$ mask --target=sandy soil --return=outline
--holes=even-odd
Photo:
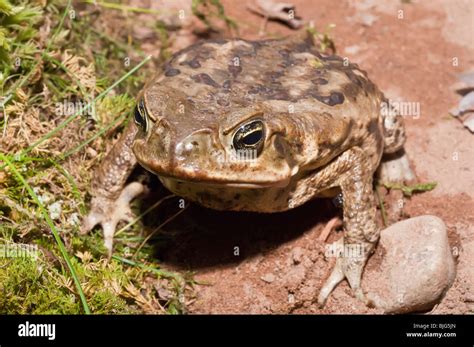
[[[418,102],[422,108],[420,118],[406,120],[408,139],[406,147],[420,181],[435,181],[439,183],[435,190],[406,199],[403,211],[404,217],[431,214],[441,217],[447,225],[453,253],[457,254],[457,278],[444,299],[430,313],[474,313],[474,167],[474,136],[447,113],[459,100],[452,88],[458,73],[474,69],[474,6],[470,0],[413,1],[404,5],[400,1],[300,0],[293,3],[306,21],[312,20],[319,30],[329,24],[337,24],[332,34],[339,55],[346,56],[366,70],[371,78],[391,99]],[[337,287],[322,310],[314,303],[320,288],[333,267],[333,260],[324,258],[325,243],[318,240],[318,236],[325,224],[333,217],[342,214],[329,200],[313,201],[291,212],[271,215],[215,212],[194,206],[176,220],[172,229],[187,229],[157,248],[157,257],[168,267],[196,272],[196,279],[205,285],[197,286],[197,296],[189,308],[191,313],[381,313],[376,309],[369,309],[355,299],[345,281]],[[242,38],[257,39],[261,18],[246,11],[247,0],[237,1],[223,1],[229,16],[238,19]],[[269,33],[290,34],[294,32],[279,23],[269,23],[267,29]],[[374,270],[380,262],[380,254],[376,254],[369,262],[366,271]],[[400,197],[392,192],[384,197],[390,206]],[[341,233],[333,232],[326,242],[331,242],[340,237]],[[376,283],[364,283],[364,287],[368,290]],[[452,66],[455,56],[459,64]]]

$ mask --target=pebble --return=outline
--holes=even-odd
[[[265,275],[261,277],[261,281],[262,280],[267,283],[272,283],[275,279],[275,275],[271,274],[272,273],[269,273],[265,274]]]
[[[292,255],[292,259],[294,264],[296,265],[300,263],[301,263],[303,255],[303,251],[301,247],[295,247],[293,250]]]
[[[454,281],[456,271],[454,261],[448,241],[447,230],[446,226],[442,220],[436,216],[426,215],[408,219],[394,224],[382,231],[378,247],[382,247],[385,251],[379,269],[364,276],[364,283],[368,283],[366,289],[368,298],[372,299],[377,307],[381,308],[387,313],[404,313],[425,311],[430,309],[439,302]]]

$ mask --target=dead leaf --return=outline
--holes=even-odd
[[[459,103],[458,107],[458,111],[461,113],[463,113],[467,111],[471,111],[474,110],[474,90],[463,97]]]
[[[474,133],[474,112],[471,113],[464,119],[463,124],[465,127],[469,129],[471,133]]]
[[[453,86],[457,93],[463,96],[458,104],[457,108],[450,110],[450,114],[458,119],[472,133],[474,133],[474,71],[472,71],[463,73],[458,76],[459,81]]]
[[[265,17],[266,20],[278,20],[283,22],[293,29],[299,29],[304,23],[301,17],[297,16],[295,7],[292,3],[275,2],[272,0],[256,0],[254,4],[247,7],[250,11]]]
[[[467,85],[473,87],[474,89],[474,71],[470,71],[472,72],[466,72],[462,73],[458,76],[460,81],[461,81]]]

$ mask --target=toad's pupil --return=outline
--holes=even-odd
[[[243,144],[247,146],[251,146],[256,144],[262,139],[263,131],[261,130],[256,130],[244,136],[242,140]]]
[[[145,122],[144,123],[144,119],[139,109],[139,107],[136,107],[135,110],[134,115],[136,123],[143,127]]]

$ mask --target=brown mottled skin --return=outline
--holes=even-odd
[[[339,243],[359,249],[359,256],[339,256],[333,271],[320,293],[318,301],[322,305],[336,284],[346,278],[357,297],[368,304],[360,286],[363,267],[379,236],[379,230],[376,225],[372,179],[384,153],[393,153],[407,164],[403,148],[405,137],[400,117],[381,115],[380,109],[384,96],[357,65],[344,61],[341,57],[320,55],[308,37],[254,42],[241,40],[205,41],[178,52],[146,86],[139,97],[146,122],[138,120],[138,127],[131,121],[122,138],[100,166],[92,184],[92,210],[82,226],[85,232],[102,223],[108,250],[112,251],[113,234],[118,220],[132,218],[127,203],[144,189],[129,184],[121,194],[126,179],[136,162],[157,175],[171,192],[213,209],[270,212],[284,211],[298,206],[315,197],[335,195],[342,192],[345,236]],[[251,161],[229,159],[235,151],[234,140],[239,129],[256,120],[264,127],[258,155]],[[407,165],[391,176],[400,181],[412,177]]]

